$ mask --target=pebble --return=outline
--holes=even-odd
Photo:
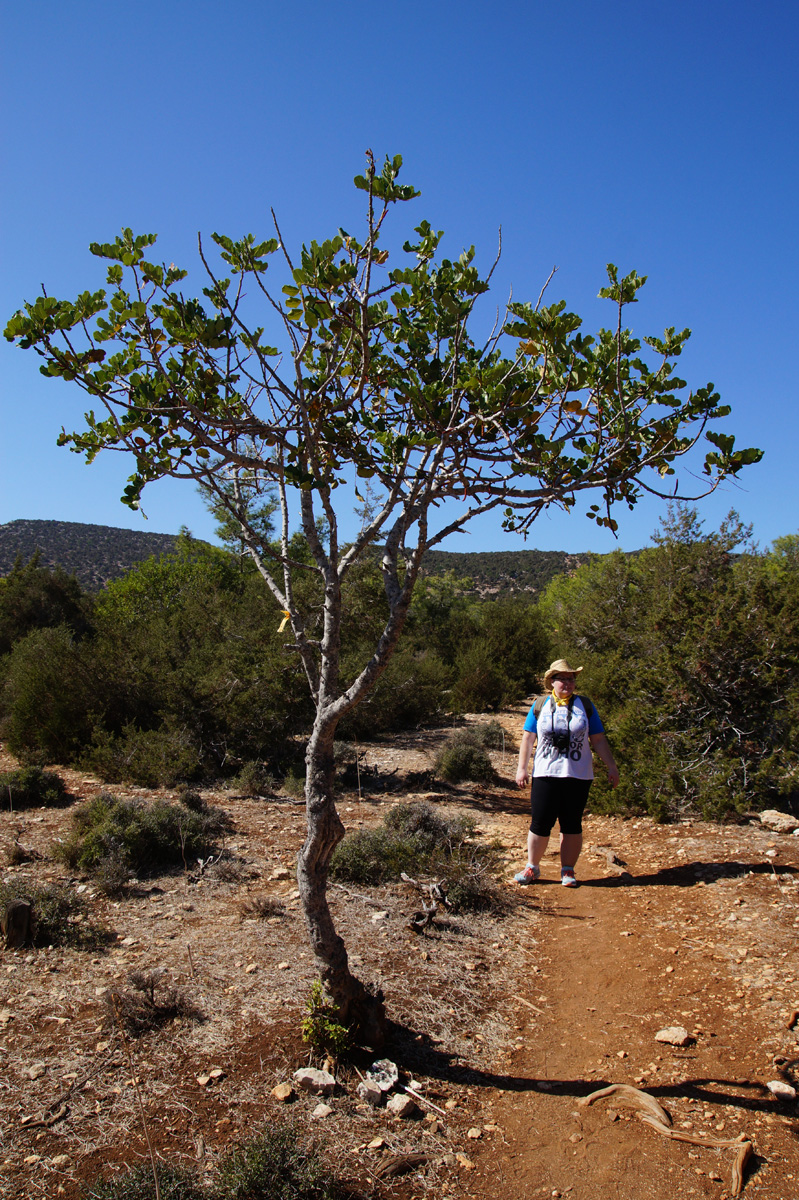
[[[388,1102],[387,1109],[400,1119],[407,1119],[414,1115],[417,1110],[417,1106],[415,1102],[410,1096],[403,1094],[395,1094]]]
[[[320,1102],[314,1109],[311,1115],[314,1118],[321,1119],[328,1116],[333,1112],[332,1107],[322,1102]]]
[[[282,1103],[286,1103],[295,1097],[295,1091],[291,1084],[283,1082],[274,1087],[271,1091],[271,1095],[277,1100]]]
[[[781,1080],[774,1080],[766,1083],[767,1089],[774,1095],[781,1098],[790,1099],[796,1099],[797,1093],[795,1088]]]

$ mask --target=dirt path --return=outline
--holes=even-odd
[[[799,1199],[799,1105],[777,1100],[764,1085],[772,1079],[798,1083],[799,1031],[787,1029],[789,1014],[799,1006],[799,838],[779,837],[755,827],[659,826],[650,821],[588,818],[578,890],[562,889],[555,854],[544,860],[541,883],[526,890],[527,904],[538,914],[527,990],[518,1002],[519,1048],[511,1054],[506,1085],[495,1098],[489,1127],[476,1142],[473,1195],[505,1200],[522,1195],[568,1196],[572,1200],[638,1200],[729,1195],[734,1152],[671,1142],[638,1122],[632,1111],[607,1099],[589,1108],[578,1107],[577,1099],[610,1083],[627,1083],[648,1091],[671,1113],[675,1128],[725,1139],[747,1133],[756,1150],[743,1194],[783,1200]],[[656,1042],[657,1030],[681,1024],[692,1036],[684,1049]],[[608,846],[629,865],[627,875],[588,848],[597,843]],[[512,828],[505,819],[497,824],[506,839]]]

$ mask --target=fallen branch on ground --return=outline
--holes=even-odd
[[[720,1139],[673,1130],[670,1116],[650,1094],[626,1084],[612,1084],[578,1100],[578,1106],[588,1107],[597,1100],[611,1096],[637,1110],[639,1119],[654,1129],[658,1133],[671,1139],[695,1145],[717,1148],[735,1148],[737,1153],[732,1169],[732,1196],[739,1196],[743,1188],[743,1175],[746,1164],[753,1151],[752,1143],[744,1133],[734,1139]]]

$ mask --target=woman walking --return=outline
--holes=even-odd
[[[528,837],[528,865],[514,877],[521,884],[534,884],[540,877],[539,864],[546,850],[554,821],[558,820],[560,828],[561,881],[564,886],[576,887],[575,867],[582,848],[582,819],[594,775],[592,751],[598,755],[606,767],[609,781],[614,788],[619,783],[619,773],[597,712],[591,701],[576,692],[577,676],[584,668],[571,668],[565,659],[558,659],[549,666],[543,680],[546,696],[538,698],[528,714],[521,742],[516,780],[518,787],[524,787],[529,780],[528,767],[531,754],[535,751],[531,792],[531,822]]]

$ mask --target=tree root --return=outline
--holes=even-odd
[[[640,1120],[665,1137],[694,1145],[716,1148],[735,1148],[737,1152],[732,1169],[732,1196],[739,1196],[743,1188],[745,1166],[753,1152],[752,1142],[743,1133],[735,1139],[721,1139],[684,1132],[673,1129],[670,1116],[652,1096],[641,1090],[625,1084],[612,1084],[578,1100],[578,1106],[587,1107],[600,1099],[613,1096],[620,1102],[635,1109]]]

